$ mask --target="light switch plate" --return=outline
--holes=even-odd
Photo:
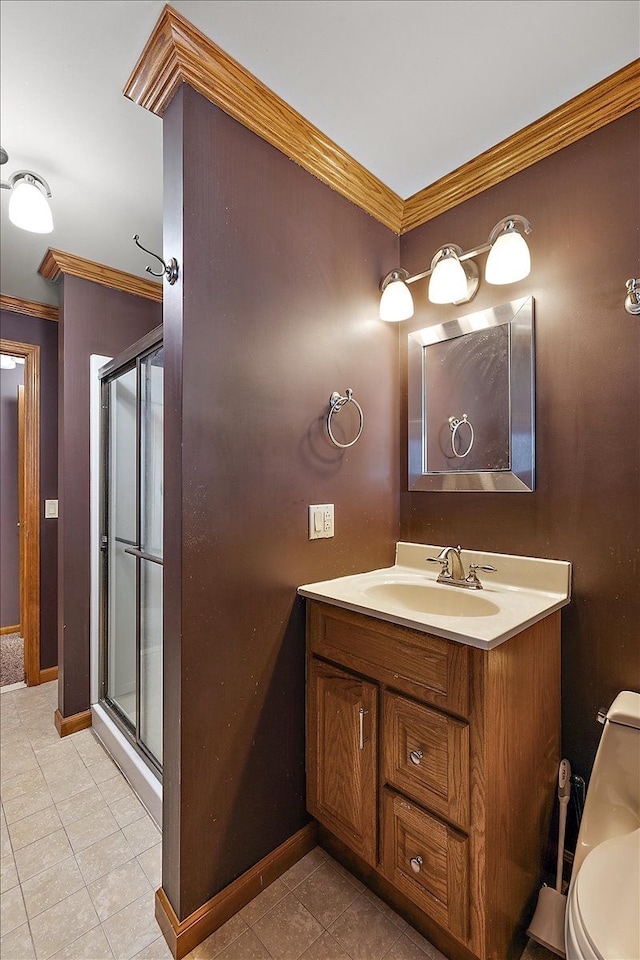
[[[334,537],[334,504],[317,504],[309,506],[309,540]]]
[[[44,514],[45,518],[58,518],[58,499],[45,499],[45,509]]]

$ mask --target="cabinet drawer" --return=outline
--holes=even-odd
[[[426,913],[462,940],[468,940],[469,856],[468,839],[403,798],[386,789],[382,794],[384,839],[383,868],[386,878]]]
[[[325,658],[342,664],[368,676],[402,690],[415,697],[464,717],[469,714],[469,648],[463,645],[332,606],[313,601],[308,606],[308,637],[311,651]]]
[[[467,725],[435,710],[387,691],[383,700],[383,725],[382,768],[385,781],[433,811],[465,829],[469,827],[469,730]]]

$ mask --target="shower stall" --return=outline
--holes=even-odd
[[[93,707],[93,727],[157,822],[161,816],[162,747],[163,471],[163,359],[162,328],[157,329],[99,369],[101,421],[100,427],[99,598],[98,698]]]

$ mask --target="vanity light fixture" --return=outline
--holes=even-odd
[[[383,279],[381,287],[382,293],[380,301],[380,319],[389,322],[398,322],[410,318],[414,312],[413,298],[406,283],[409,279],[408,271],[401,268],[392,271]]]
[[[431,265],[431,274],[428,290],[428,297],[431,302],[436,304],[455,303],[463,303],[471,299],[475,293],[478,285],[478,269],[472,260],[462,261],[463,250],[455,244],[449,244],[439,250],[433,259]]]
[[[490,248],[485,268],[485,279],[487,283],[499,285],[516,282],[527,277],[531,268],[531,260],[529,248],[523,236],[516,228],[516,222],[520,222],[525,233],[531,232],[531,224],[523,218],[514,216],[506,218],[498,223],[491,232],[489,239]]]
[[[489,252],[485,269],[485,280],[492,284],[510,284],[525,278],[530,272],[531,260],[528,246],[523,234],[531,233],[532,226],[526,218],[520,215],[512,215],[502,219],[492,229],[487,243],[467,251],[452,243],[447,243],[437,250],[427,271],[411,276],[402,268],[393,269],[383,280],[381,286],[380,319],[392,322],[399,322],[410,318],[414,312],[413,298],[408,285],[429,277],[428,296],[430,302],[437,304],[457,304],[469,302],[476,293],[479,283],[479,272],[473,258]]]
[[[52,195],[49,186],[43,177],[31,171],[25,170],[20,170],[10,176],[8,180],[0,183],[1,188],[11,191],[8,213],[10,221],[19,228],[36,233],[50,233],[53,229],[53,219],[48,200]],[[8,159],[7,152],[0,147],[0,163],[5,164]]]

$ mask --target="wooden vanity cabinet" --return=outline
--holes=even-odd
[[[307,804],[338,857],[372,887],[411,920],[453,960],[507,960],[520,956],[542,878],[560,755],[560,614],[553,614],[490,651],[439,638],[321,602],[307,600]]]

